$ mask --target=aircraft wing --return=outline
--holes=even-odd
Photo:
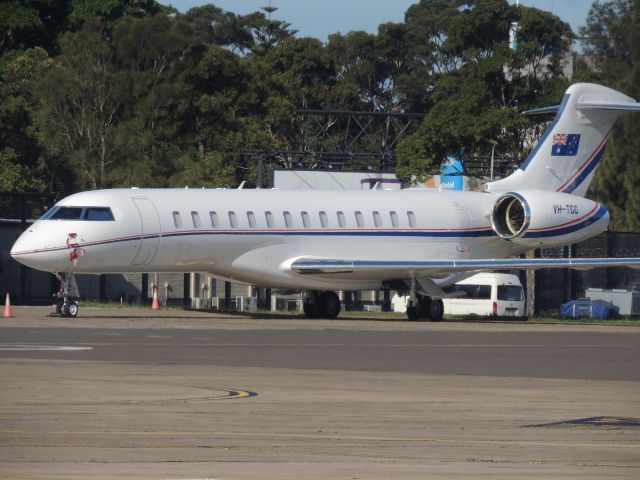
[[[290,265],[291,270],[300,274],[327,274],[350,273],[377,273],[405,271],[409,273],[421,274],[438,273],[451,273],[459,271],[528,270],[533,270],[547,268],[568,268],[580,270],[608,267],[623,267],[640,268],[640,258],[542,258],[478,259],[407,261],[342,260],[301,258],[293,261]]]

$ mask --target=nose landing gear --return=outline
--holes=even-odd
[[[74,299],[74,298],[79,296],[77,285],[73,273],[62,272],[55,274],[60,281],[60,289],[54,296],[55,309],[58,314],[68,317],[76,317],[78,313],[78,306]]]

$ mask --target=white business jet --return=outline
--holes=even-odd
[[[24,232],[12,247],[11,256],[28,267],[56,273],[64,286],[63,314],[76,316],[72,273],[173,272],[205,272],[256,285],[304,291],[304,312],[310,317],[336,318],[341,308],[336,290],[356,291],[388,287],[409,293],[408,318],[413,319],[442,319],[444,288],[479,271],[512,269],[581,268],[620,266],[640,267],[640,258],[520,259],[519,254],[537,248],[567,245],[593,237],[607,229],[609,216],[605,206],[584,197],[617,117],[625,111],[640,110],[640,103],[612,89],[592,84],[576,84],[567,89],[560,105],[533,112],[557,112],[555,119],[521,167],[509,177],[486,184],[484,192],[442,191],[424,189],[348,191],[293,191],[225,189],[117,189],[82,192],[63,199]]]

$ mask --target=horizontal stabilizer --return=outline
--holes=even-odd
[[[521,112],[525,115],[532,115],[541,114],[556,113],[560,109],[560,105],[553,105],[555,106],[551,106],[539,108],[528,110]]]
[[[640,111],[640,102],[613,103],[611,102],[577,102],[575,106],[577,110],[624,111]],[[561,105],[555,105],[523,111],[523,115],[531,115],[555,113],[560,109]]]
[[[292,271],[302,274],[329,274],[363,272],[404,271],[408,273],[431,272],[437,273],[459,271],[527,270],[533,270],[547,268],[571,268],[576,270],[609,267],[628,267],[640,269],[640,258],[541,258],[531,259],[513,258],[511,259],[455,260],[401,261],[388,261],[301,259],[295,261],[289,266]]]
[[[611,103],[613,102],[577,102],[575,107],[579,110],[588,110],[623,111],[640,111],[640,102]]]

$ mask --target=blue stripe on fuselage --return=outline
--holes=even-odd
[[[583,221],[569,226],[551,230],[529,232],[525,233],[524,238],[539,238],[565,235],[587,227],[595,223],[604,217],[607,213],[607,210],[602,204],[599,209],[591,216]]]

